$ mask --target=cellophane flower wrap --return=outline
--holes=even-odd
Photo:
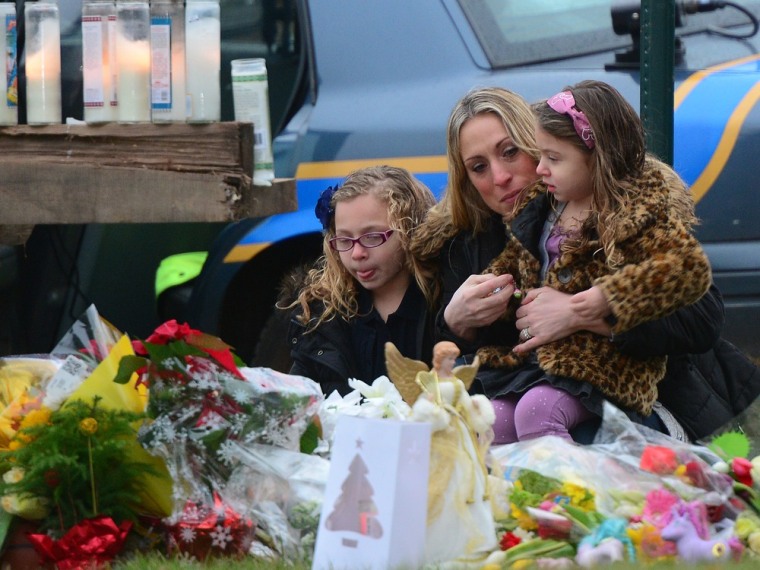
[[[203,558],[210,552],[226,555],[244,554],[262,521],[249,518],[255,513],[250,504],[250,497],[241,497],[228,491],[229,480],[241,463],[242,450],[257,443],[300,453],[302,442],[314,427],[313,421],[322,398],[320,387],[309,379],[279,373],[268,368],[245,368],[229,346],[218,338],[169,320],[143,342],[134,342],[136,356],[123,359],[117,381],[122,381],[136,371],[140,381],[149,387],[148,413],[151,419],[140,431],[139,440],[148,452],[163,459],[173,481],[173,508],[170,516],[164,519],[170,530],[172,543],[197,558]]]
[[[686,557],[704,549],[703,561],[738,559],[746,550],[735,529],[749,507],[734,491],[731,477],[714,469],[718,456],[707,447],[678,441],[630,421],[622,411],[606,403],[603,422],[593,445],[582,446],[551,436],[491,448],[494,482],[494,510],[503,551],[502,563],[508,565],[520,560],[534,560],[547,557],[572,559],[577,565],[588,566],[616,560],[636,564],[646,564],[664,560],[697,561]],[[690,531],[675,538],[669,525],[684,522]]]
[[[97,543],[100,539],[92,533],[106,532],[110,521],[121,529],[117,535],[127,535],[122,526],[144,516],[160,517],[168,514],[166,505],[171,483],[161,460],[148,454],[137,441],[137,431],[145,415],[147,391],[135,387],[136,376],[121,386],[113,383],[122,355],[133,354],[129,339],[99,315],[94,306],[90,306],[72,325],[50,354],[21,356],[1,360],[0,368],[9,388],[0,419],[2,434],[3,507],[0,522],[13,517],[28,520],[41,531],[51,531],[50,540],[56,541],[69,531],[78,536],[90,534]],[[49,552],[68,553],[74,558],[84,554],[52,541]],[[77,414],[84,414],[89,434],[70,427],[77,423]],[[115,551],[115,534],[101,540],[111,544],[102,555],[108,556]],[[104,467],[120,476],[103,477]],[[0,528],[0,543],[4,539],[7,525]],[[90,524],[90,520],[99,517],[106,524]],[[82,488],[91,491],[82,497]]]

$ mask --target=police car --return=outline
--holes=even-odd
[[[161,259],[170,257],[160,273],[162,299],[176,301],[172,314],[225,339],[251,364],[282,367],[288,350],[273,307],[280,279],[295,266],[319,255],[321,230],[313,212],[318,193],[356,168],[381,162],[408,168],[439,195],[446,185],[445,130],[448,114],[458,99],[471,87],[497,85],[514,90],[531,102],[585,78],[613,83],[637,108],[639,104],[638,2],[602,0],[389,0],[378,2],[307,0],[226,0],[222,1],[224,120],[232,120],[228,62],[235,57],[266,57],[269,74],[276,176],[296,178],[299,208],[294,212],[238,222],[225,227],[203,225],[168,228],[145,244],[144,228],[84,227],[72,254],[77,270],[86,277],[57,309],[61,325],[89,300],[94,300],[102,314],[136,334],[144,334],[158,317],[141,318],[134,299],[126,301],[107,289],[115,279],[107,270],[116,250],[155,269]],[[760,355],[760,202],[755,185],[760,134],[760,40],[757,35],[760,1],[711,2],[703,0],[677,1],[674,121],[674,166],[691,187],[702,223],[696,231],[710,258],[716,283],[724,295],[727,318],[725,336],[751,354]],[[153,278],[135,273],[133,297],[153,301]],[[202,251],[190,262],[173,269],[171,253]]]

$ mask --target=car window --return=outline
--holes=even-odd
[[[612,8],[624,13],[640,10],[640,2],[620,0],[494,0],[459,0],[459,4],[469,21],[493,69],[567,58],[629,46],[633,38],[627,30],[630,26],[618,26],[618,30],[613,29]],[[704,31],[709,26],[731,27],[745,25],[749,21],[746,15],[734,8],[727,7],[717,11],[687,15],[677,10],[677,34],[682,35]],[[734,3],[756,14],[760,13],[759,3],[753,0],[738,0]],[[629,23],[634,26],[638,21],[632,16]],[[617,21],[627,22],[626,18]]]

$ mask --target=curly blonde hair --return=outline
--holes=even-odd
[[[372,195],[386,204],[388,208],[389,227],[398,235],[404,255],[404,266],[414,278],[431,309],[435,306],[439,288],[432,266],[417,259],[410,253],[410,243],[415,229],[423,220],[427,212],[436,202],[432,191],[405,169],[385,165],[364,168],[351,173],[333,195],[330,206],[333,211],[337,203],[365,195]],[[323,254],[308,274],[296,300],[289,307],[300,305],[302,312],[297,318],[312,331],[322,323],[338,316],[348,321],[358,315],[358,284],[341,262],[339,254],[330,247],[329,240],[335,236],[335,221],[333,215],[328,228],[324,233],[323,244]],[[320,301],[324,308],[316,318],[312,318],[310,303]]]

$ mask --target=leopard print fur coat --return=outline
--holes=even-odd
[[[484,272],[509,273],[515,277],[516,285],[525,292],[535,287],[546,286],[571,294],[596,286],[602,291],[612,310],[613,333],[624,332],[640,323],[660,318],[699,299],[711,285],[711,271],[707,257],[681,217],[673,213],[668,182],[656,166],[649,163],[637,184],[641,191],[630,209],[617,215],[615,237],[624,261],[616,268],[610,267],[598,240],[591,240],[583,246],[562,253],[541,283],[539,243],[544,223],[551,212],[551,203],[543,185],[537,183],[510,224],[506,247]],[[640,359],[623,354],[606,338],[586,331],[582,331],[536,349],[536,354],[540,368],[548,373],[589,382],[616,404],[649,415],[657,398],[657,383],[665,374],[666,357]],[[513,352],[510,346],[487,346],[477,351],[482,363],[494,368],[515,368],[520,366],[524,358]],[[503,318],[514,320],[518,301],[512,300]]]

